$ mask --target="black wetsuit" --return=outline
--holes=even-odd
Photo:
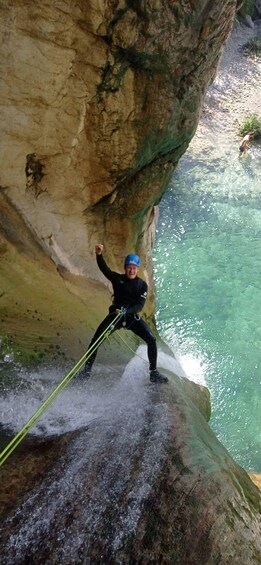
[[[101,323],[97,329],[90,343],[89,348],[95,343],[116,317],[116,309],[126,308],[126,315],[116,322],[112,331],[123,328],[130,330],[146,342],[148,349],[148,355],[150,367],[150,371],[156,369],[157,353],[156,339],[149,327],[138,315],[144,305],[147,295],[147,283],[137,276],[135,279],[128,279],[125,274],[121,274],[113,271],[108,267],[102,255],[97,254],[96,257],[98,266],[107,279],[112,283],[114,293],[113,302],[109,309],[109,313]],[[85,367],[89,372],[96,358],[97,349],[89,358]]]

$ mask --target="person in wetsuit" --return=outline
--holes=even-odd
[[[103,257],[103,245],[98,243],[95,247],[97,264],[99,268],[104,275],[112,284],[114,293],[113,298],[113,302],[109,309],[109,313],[98,327],[89,345],[89,349],[94,345],[106,329],[112,324],[116,316],[124,310],[124,315],[116,321],[111,331],[112,332],[123,327],[131,331],[145,341],[147,345],[150,375],[151,382],[168,382],[167,377],[163,376],[157,369],[157,349],[156,338],[146,323],[141,319],[139,315],[145,303],[148,288],[146,282],[137,276],[140,265],[140,258],[134,254],[130,254],[125,258],[124,267],[124,275],[111,270],[107,265]],[[97,352],[97,348],[91,355],[86,363],[83,371],[83,375],[89,377]]]

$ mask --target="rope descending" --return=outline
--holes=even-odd
[[[0,468],[6,460],[39,420],[43,414],[47,411],[50,406],[67,386],[89,358],[94,351],[98,348],[105,339],[107,339],[114,328],[116,321],[118,321],[124,316],[125,312],[121,311],[115,318],[87,351],[69,372],[65,376],[59,384],[36,411],[0,454]]]

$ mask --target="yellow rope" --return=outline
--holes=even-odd
[[[117,335],[118,338],[119,337],[128,348],[128,350],[129,348],[131,352],[138,357],[143,361],[147,363],[148,363],[148,360],[143,358],[144,357],[142,357],[133,349],[132,348],[125,340],[119,332]],[[116,339],[116,336],[114,336],[115,337]]]
[[[117,335],[117,339],[115,335],[113,336],[116,340],[116,342],[118,337],[119,337],[125,345],[132,353],[138,357],[144,362],[148,364],[150,364],[149,363],[148,359],[145,359],[140,355],[133,349],[132,348],[125,340],[119,332]],[[161,366],[162,365],[157,365],[157,367],[161,369],[166,370],[166,368]]]
[[[0,454],[0,467],[29,432],[58,396],[65,388],[79,371],[91,355],[110,334],[110,329],[122,315],[120,312],[94,343],[75,365],[65,376],[56,388],[35,412],[22,428]]]

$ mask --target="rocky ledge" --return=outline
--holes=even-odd
[[[2,471],[2,507],[5,511],[2,517],[3,529],[1,551],[3,565],[35,563],[54,563],[141,564],[158,563],[184,565],[258,565],[260,561],[260,493],[243,469],[235,463],[211,431],[207,423],[209,416],[209,396],[206,389],[168,372],[169,385],[148,385],[143,371],[131,371],[116,383],[107,376],[107,408],[101,394],[106,382],[85,383],[81,393],[87,414],[91,407],[96,385],[99,390],[99,401],[104,408],[86,428],[51,441],[25,442]],[[85,399],[84,390],[89,391]]]

